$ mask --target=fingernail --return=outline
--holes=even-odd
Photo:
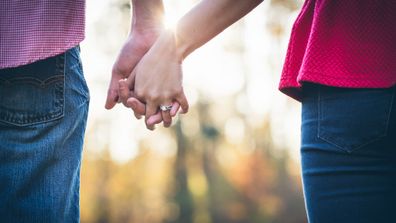
[[[147,125],[151,126],[152,125],[155,123],[150,119],[147,120]]]
[[[170,113],[171,117],[174,117],[175,116],[177,112],[171,111]]]
[[[136,102],[134,101],[130,101],[129,103],[132,108],[135,109],[136,107]]]

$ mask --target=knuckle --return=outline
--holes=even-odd
[[[140,89],[135,89],[134,94],[135,92],[135,96],[139,99],[142,99],[144,96],[144,92]]]
[[[167,100],[168,98],[169,97],[164,97],[164,94],[162,93],[159,94],[155,92],[148,92],[146,96],[147,96],[146,98],[154,103],[161,103]]]
[[[162,99],[165,101],[171,102],[175,100],[178,97],[179,93],[178,95],[177,91],[167,91],[162,94]]]
[[[172,89],[173,91],[174,92],[178,94],[179,94],[183,92],[183,88],[181,86],[177,86]]]
[[[152,92],[147,92],[149,93],[145,94],[145,98],[150,101],[157,101],[158,97],[157,95]]]
[[[123,99],[124,99],[128,97],[128,92],[124,91],[126,90],[120,89],[119,94],[119,96]]]
[[[170,116],[166,115],[163,116],[163,121],[166,122],[170,122],[171,120]]]
[[[124,66],[123,66],[118,62],[117,62],[113,65],[112,70],[112,74],[113,76],[124,77],[124,78],[126,77],[128,73],[128,69]]]
[[[174,97],[177,93],[178,92],[173,89],[168,89],[163,91],[162,92],[161,94],[163,98],[168,99]]]
[[[121,73],[121,72],[118,66],[114,65],[116,66],[113,66],[112,71],[111,71],[113,76],[122,76]]]
[[[160,97],[160,99],[164,101],[165,100],[167,100],[172,97],[172,94],[168,91],[166,91],[162,93]]]

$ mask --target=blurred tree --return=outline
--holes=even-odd
[[[246,97],[247,93],[249,74],[245,59],[246,43],[243,34],[245,26],[243,21],[234,26],[224,44],[224,52],[232,56],[241,63],[243,78],[243,86],[231,95],[220,98],[212,98],[198,97],[197,103],[193,104],[188,115],[180,119],[170,130],[157,129],[163,133],[167,133],[170,141],[175,140],[175,154],[168,156],[158,154],[150,141],[164,140],[148,133],[139,140],[139,153],[132,159],[124,163],[119,163],[111,158],[112,149],[107,144],[98,152],[94,141],[109,134],[111,118],[97,119],[87,133],[85,156],[82,170],[81,203],[81,222],[94,223],[118,222],[123,223],[160,223],[164,222],[177,223],[306,223],[300,178],[289,171],[296,168],[285,149],[277,147],[272,141],[270,117],[253,125],[248,120],[248,114],[241,112],[237,107],[236,99]],[[94,34],[106,55],[117,51],[129,26],[129,0],[112,1],[106,15],[95,23],[96,28]],[[292,0],[269,0],[274,12],[265,27],[278,39],[285,35],[284,25],[279,18],[279,14],[285,16],[295,10],[300,3]],[[239,141],[231,142],[225,130],[225,123],[232,119],[240,120],[240,124],[229,128],[242,128]],[[105,133],[100,134],[98,129],[106,129]],[[171,1],[175,4],[183,4],[178,1]]]
[[[174,201],[177,205],[178,210],[178,214],[177,218],[168,222],[175,223],[193,223],[193,213],[194,209],[193,204],[193,200],[192,196],[188,187],[188,179],[187,166],[186,159],[188,151],[188,145],[187,140],[181,128],[180,122],[177,122],[173,130],[175,132],[175,136],[177,140],[177,147],[176,160],[174,166],[174,192],[175,194],[173,198]]]
[[[272,6],[280,6],[290,9],[288,10],[294,11],[298,9],[301,4],[302,1],[292,0],[270,0],[271,7]]]

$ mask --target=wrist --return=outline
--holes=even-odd
[[[131,30],[135,30],[139,31],[149,29],[159,29],[163,27],[164,6],[163,5],[162,0],[132,0],[132,11],[133,9],[132,15]]]
[[[128,36],[128,40],[138,40],[146,42],[150,45],[152,45],[157,39],[161,33],[162,33],[163,29],[162,27],[148,27],[144,28],[133,28],[130,32]]]
[[[142,19],[144,18],[137,19],[139,18],[132,18],[130,33],[134,33],[142,35],[154,33],[158,34],[161,33],[164,28],[162,21],[157,21],[153,19],[146,18]]]
[[[174,37],[177,43],[177,47],[178,53],[181,57],[183,59],[184,59],[196,49],[197,47],[195,43],[195,39],[190,35],[195,35],[191,33],[191,29],[185,27],[191,27],[190,23],[186,25],[184,21],[179,21],[174,31]]]
[[[161,34],[158,39],[158,43],[165,47],[166,49],[176,60],[178,62],[181,64],[187,55],[186,44],[178,39],[178,37],[175,31],[171,29],[165,29]]]

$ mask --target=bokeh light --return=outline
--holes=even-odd
[[[90,88],[91,102],[84,152],[81,183],[81,222],[136,222],[155,223],[160,222],[201,223],[243,223],[247,222],[296,223],[306,223],[299,172],[299,129],[300,105],[276,90],[293,20],[297,15],[299,4],[292,0],[270,0],[263,3],[249,14],[189,56],[183,63],[185,91],[191,107],[190,113],[178,116],[170,130],[160,126],[153,132],[146,130],[142,120],[136,120],[131,111],[119,105],[110,111],[103,109],[113,63],[129,32],[130,12],[129,0],[106,0],[98,1],[88,0],[87,11],[87,36],[82,45],[82,55],[87,82]],[[171,28],[197,1],[190,0],[164,0],[166,14],[164,24]]]

